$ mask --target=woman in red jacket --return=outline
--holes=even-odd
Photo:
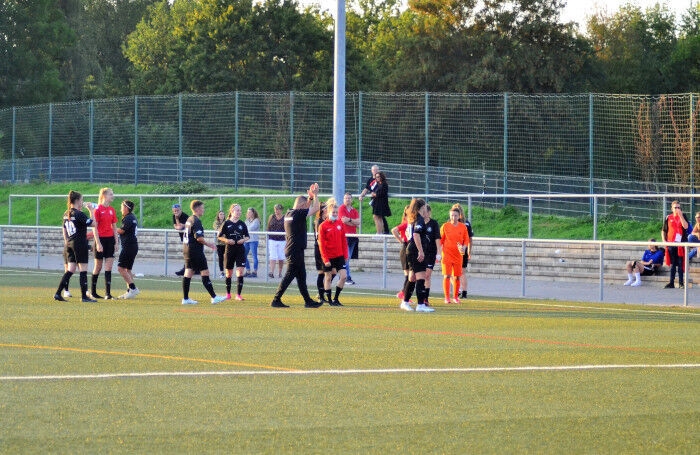
[[[324,289],[327,300],[331,306],[342,306],[338,299],[346,280],[346,276],[345,263],[348,258],[348,246],[342,221],[339,220],[338,213],[339,212],[337,204],[327,205],[328,217],[319,227],[318,234],[319,248],[324,266],[325,279],[324,280]],[[339,280],[335,290],[335,296],[331,301],[331,287],[332,275],[339,274]]]

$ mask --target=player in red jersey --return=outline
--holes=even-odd
[[[118,238],[116,227],[118,221],[115,208],[110,205],[114,199],[114,193],[112,189],[105,187],[100,190],[98,200],[98,204],[94,211],[94,220],[95,224],[93,228],[94,238],[94,265],[91,282],[91,291],[89,295],[94,299],[101,299],[102,297],[97,294],[96,289],[99,274],[104,264],[105,274],[105,299],[112,299],[111,292],[111,277],[115,251]]]

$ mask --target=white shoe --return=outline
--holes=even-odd
[[[426,312],[426,313],[435,311],[435,309],[425,304],[418,304],[416,307],[415,311],[418,312]]]
[[[218,295],[210,299],[212,304],[217,304],[226,300],[226,296],[221,295],[221,296]]]
[[[120,299],[131,299],[133,298],[141,292],[136,288],[134,289],[128,289],[126,293],[118,297]]]
[[[628,279],[624,284],[624,286],[629,286],[633,284],[634,282],[634,280],[632,279]]]
[[[188,298],[186,299],[182,299],[182,304],[185,305],[193,305],[198,304],[198,301]]]
[[[134,288],[129,290],[129,294],[130,292],[133,298],[134,297],[139,294],[140,294],[140,290],[138,288]]]
[[[639,280],[635,281],[629,286],[636,287],[641,286],[642,282]]]
[[[414,311],[413,307],[411,306],[409,302],[408,302],[405,301],[400,304],[400,309],[411,312]]]
[[[65,290],[62,292],[62,296],[65,298],[71,298],[72,296],[72,295],[69,291]]]

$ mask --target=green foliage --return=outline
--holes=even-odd
[[[206,185],[194,180],[188,180],[190,181],[171,183],[162,183],[154,185],[151,193],[156,194],[202,194],[207,192],[210,190]]]

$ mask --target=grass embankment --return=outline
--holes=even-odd
[[[179,195],[196,195],[206,203],[207,209],[203,218],[205,228],[211,226],[220,206],[226,211],[231,204],[238,203],[245,209],[254,206],[263,218],[263,200],[259,195],[274,195],[277,191],[242,190],[237,192],[224,188],[209,188],[195,182],[186,182],[182,184],[140,185],[106,184],[116,192],[118,202],[124,194],[137,194],[143,197],[134,201],[137,205],[136,216],[143,220],[142,228],[172,228],[171,205],[179,200]],[[483,237],[498,237],[523,238],[528,236],[528,214],[509,205],[498,210],[473,205],[471,221],[476,235]],[[86,200],[96,201],[96,196],[103,184],[77,183],[33,183],[17,185],[0,185],[0,223],[7,224],[9,219],[9,195],[14,194],[66,196],[71,188],[86,195]],[[547,238],[591,240],[593,231],[593,221],[591,217],[569,217],[533,215],[533,238]],[[65,198],[40,198],[39,216],[37,221],[35,198],[17,198],[12,201],[11,215],[12,225],[58,225],[67,205]],[[598,239],[644,241],[651,237],[658,238],[662,220],[654,220],[646,222],[604,219],[598,222]],[[391,227],[399,224],[404,207],[409,201],[392,198],[390,202],[393,215],[388,219]],[[448,219],[449,203],[431,202],[433,217],[441,223]],[[267,215],[271,214],[273,205],[280,203],[287,209],[293,204],[293,198],[287,195],[266,198]],[[370,207],[364,203],[362,213],[362,233],[375,233]],[[183,209],[188,212],[189,200],[183,200]],[[143,213],[138,213],[139,202],[143,201]],[[466,211],[466,201],[454,201],[462,203]],[[359,207],[359,201],[355,200],[355,207]],[[211,198],[205,195],[218,195]],[[155,196],[170,195],[170,197]]]

